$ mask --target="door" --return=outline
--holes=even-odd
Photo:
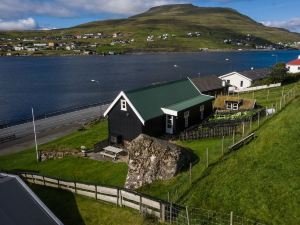
[[[169,134],[173,134],[174,122],[174,117],[170,115],[166,115],[166,133]]]

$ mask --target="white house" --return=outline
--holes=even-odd
[[[231,86],[235,89],[242,89],[247,88],[251,86],[255,80],[259,80],[265,78],[270,75],[270,69],[266,68],[262,69],[259,69],[247,71],[239,72],[232,72],[218,77],[224,82]]]
[[[289,73],[300,73],[300,56],[299,54],[298,59],[296,59],[287,63],[286,67],[287,67]]]

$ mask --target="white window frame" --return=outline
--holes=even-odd
[[[120,103],[121,105],[121,110],[123,111],[127,111],[127,103],[125,99],[121,99]]]
[[[226,105],[226,109],[228,110],[232,110],[232,103],[227,102]]]
[[[239,108],[238,103],[232,103],[232,110],[238,110]]]

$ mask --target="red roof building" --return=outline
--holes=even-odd
[[[293,60],[287,63],[287,68],[289,71],[289,73],[300,73],[300,56],[298,56],[298,59]]]

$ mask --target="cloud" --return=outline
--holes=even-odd
[[[283,21],[263,21],[262,23],[267,26],[274,27],[278,27],[287,29],[291,31],[298,32],[300,33],[300,18],[294,18],[289,20]]]
[[[182,3],[188,1],[182,0],[115,0],[74,0],[70,1],[62,0],[0,0],[0,18],[20,18],[28,16],[40,15],[44,16],[65,17],[75,17],[83,15],[93,15],[101,13],[110,14],[127,15],[131,15],[140,12],[149,8],[150,7],[167,4]]]
[[[38,27],[37,23],[36,22],[33,18],[27,18],[27,19],[9,20],[1,20],[0,18],[0,30],[26,30],[37,29]]]

